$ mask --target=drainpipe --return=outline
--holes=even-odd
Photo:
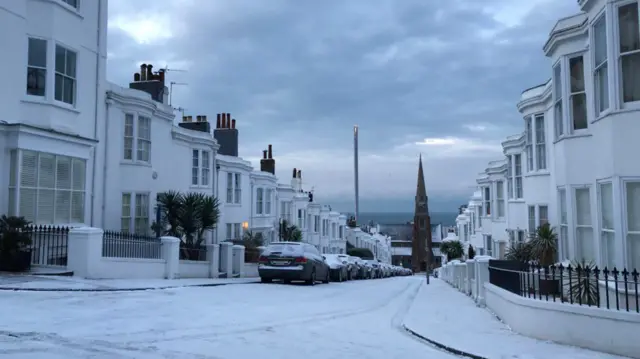
[[[254,196],[254,183],[256,182],[252,179],[250,179],[251,189],[250,202],[251,200],[250,204],[249,208],[250,208],[249,226],[249,230],[254,227],[252,226],[253,218]],[[249,173],[249,177],[251,177],[251,173]]]
[[[97,32],[96,36],[97,40],[96,61],[95,76],[95,86],[96,84],[95,95],[94,120],[94,139],[97,140],[98,134],[98,120],[99,106],[100,84],[99,82],[101,49],[101,30],[102,0],[97,0],[98,9],[97,13],[98,19]],[[93,152],[92,180],[91,191],[91,206],[90,225],[94,227],[95,203],[96,174],[97,164],[96,162],[97,158],[97,145]],[[106,185],[103,182],[103,187]],[[103,202],[104,204],[104,197]]]
[[[102,210],[101,221],[101,225],[104,229],[106,220],[105,201],[107,193],[107,187],[106,187],[108,171],[107,170],[108,161],[109,129],[109,111],[112,100],[109,97],[106,102],[105,117],[105,137],[104,146],[103,169],[102,194],[102,198],[103,198],[101,206]]]
[[[218,187],[219,169],[217,163],[217,151],[213,152],[212,150],[212,153],[214,153],[213,158],[213,168],[215,169],[215,173],[213,186],[214,186],[213,192],[215,192],[213,194],[218,201],[220,207],[222,204],[218,196],[218,191],[219,193]],[[214,244],[218,244],[218,235],[219,227],[220,223],[217,223],[216,226],[215,230],[213,234],[213,239],[212,239]]]

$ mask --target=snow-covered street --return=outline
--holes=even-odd
[[[411,356],[436,359],[456,357],[418,341],[402,330],[401,323],[423,279],[418,277],[399,277],[370,281],[356,281],[314,286],[271,284],[247,284],[216,287],[184,288],[130,292],[0,292],[0,357],[20,358],[251,358],[255,357],[280,358],[404,358]]]

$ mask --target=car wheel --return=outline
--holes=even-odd
[[[326,275],[326,276],[324,280],[323,281],[324,284],[328,284],[330,281],[330,272],[327,268]]]
[[[342,275],[342,272],[339,272],[338,275],[338,280],[336,281],[341,282],[343,281]]]
[[[310,279],[306,281],[307,284],[312,286],[315,285],[316,279],[316,271],[314,267],[312,270]]]
[[[272,279],[263,277],[261,277],[261,283],[271,283],[272,281]]]

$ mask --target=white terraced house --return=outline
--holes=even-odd
[[[106,81],[107,0],[25,0],[0,3],[0,45],[6,50],[3,59],[7,76],[0,86],[5,115],[0,120],[0,214],[24,216],[35,225],[100,228],[117,232],[152,236],[151,226],[156,218],[156,195],[166,191],[197,192],[218,197],[221,213],[217,228],[206,235],[206,243],[214,244],[241,238],[246,231],[260,233],[267,243],[278,239],[279,224],[283,220],[298,226],[303,231],[303,240],[313,244],[323,253],[346,253],[346,216],[314,202],[312,193],[303,189],[300,170],[295,170],[290,183],[278,183],[271,145],[266,149],[258,171],[240,156],[236,120],[228,113],[217,114],[215,129],[204,115],[176,119],[175,110],[169,103],[164,70],[143,64],[127,88]],[[33,265],[65,265],[67,254],[66,230],[55,234],[57,259],[53,260],[49,249],[40,251]],[[145,258],[157,255],[144,252]]]
[[[485,172],[477,178],[478,189],[457,221],[461,239],[469,233],[471,242],[487,254],[502,258],[510,243],[521,242],[542,223],[549,222],[559,235],[559,259],[589,259],[601,267],[640,268],[640,164],[636,156],[640,151],[638,112],[640,108],[640,34],[638,1],[618,0],[578,0],[580,13],[557,21],[544,45],[544,53],[550,60],[551,79],[543,84],[524,91],[517,107],[522,116],[523,132],[509,137],[502,144],[505,158],[490,163]]]

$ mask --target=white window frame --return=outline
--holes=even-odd
[[[489,256],[492,256],[493,250],[493,240],[491,235],[484,235],[485,254]]]
[[[592,200],[591,200],[593,192],[590,186],[587,185],[583,186],[572,186],[572,196],[573,220],[574,226],[573,230],[575,246],[575,259],[580,260],[584,259],[587,260],[596,260],[596,258],[580,258],[585,239],[580,234],[579,229],[591,230],[592,241],[595,237],[594,228],[592,217],[593,215]],[[590,219],[588,224],[579,224],[579,210],[577,200],[577,192],[581,190],[587,190],[589,193],[589,215],[586,217]],[[589,244],[595,255],[595,245],[593,242]]]
[[[226,231],[225,236],[227,241],[234,240],[238,240],[242,238],[241,236],[242,232],[242,223],[226,223]]]
[[[536,232],[537,227],[536,224],[536,206],[534,205],[529,205],[527,208],[527,212],[528,224],[527,228],[528,230],[529,236],[533,236]]]
[[[151,117],[143,114],[132,112],[126,112],[124,115],[124,122],[123,120],[124,130],[123,134],[122,159],[126,162],[151,164]],[[141,131],[140,126],[145,127]]]
[[[607,28],[609,24],[607,23],[606,14],[603,12],[592,24],[590,33],[592,48],[591,54],[592,72],[592,78],[594,86],[594,91],[593,98],[596,117],[600,116],[610,109],[610,102],[609,77],[608,70],[609,66],[608,61],[609,56],[608,52],[609,38],[608,40]],[[596,63],[596,50],[597,46],[596,42],[597,40],[595,35],[596,31],[596,27],[601,25],[601,22],[604,23],[604,58],[600,63]],[[601,81],[597,80],[602,76],[604,77],[603,81],[606,87],[601,88]],[[605,104],[601,102],[605,100]]]
[[[546,141],[546,135],[545,118],[544,114],[537,114],[532,116],[534,123],[534,134],[536,147],[535,150],[536,155],[535,158],[536,168],[538,171],[547,170]]]
[[[602,182],[598,182],[598,222],[600,233],[600,238],[599,242],[601,255],[600,262],[601,268],[607,268],[611,271],[615,266],[616,260],[615,256],[616,252],[615,233],[615,212],[614,207],[615,205],[613,183],[610,181],[604,181]],[[611,202],[609,206],[611,209],[611,215],[610,223],[606,223],[609,221],[605,218],[605,208],[603,195],[605,186],[608,186],[611,193]],[[625,187],[625,196],[626,194],[626,185]]]
[[[514,182],[513,173],[513,162],[512,155],[507,155],[507,176],[506,174],[507,180],[507,186],[508,196],[507,194],[508,199],[513,199],[514,197],[514,187],[513,180]]]
[[[587,64],[584,53],[579,53],[568,57],[567,60],[567,70],[565,73],[565,77],[569,94],[567,104],[568,104],[569,120],[569,124],[568,128],[570,129],[571,133],[582,132],[586,131],[588,128],[589,117],[588,112],[588,107],[586,89],[586,81],[587,77],[585,73]],[[575,59],[582,59],[582,89],[574,91],[572,89],[574,80],[571,74],[571,61]],[[578,97],[582,97],[584,102],[585,122],[585,128],[576,128],[576,120],[574,116],[574,109],[573,100]]]
[[[525,150],[527,162],[527,171],[532,172],[535,170],[534,165],[534,153],[533,149],[534,137],[533,139],[534,133],[533,116],[528,116],[524,118],[525,122]]]
[[[256,214],[259,215],[263,215],[264,213],[264,207],[263,209],[264,201],[264,189],[260,187],[259,186],[256,190]]]
[[[151,230],[150,223],[150,207],[150,193],[146,192],[124,191],[121,196],[121,231],[127,233],[133,233],[139,235],[149,235]]]
[[[540,226],[550,223],[549,218],[549,206],[547,205],[538,205],[537,208],[537,225]],[[542,213],[546,211],[546,215],[543,217]],[[542,210],[544,207],[545,211]]]
[[[267,215],[271,215],[272,199],[273,193],[273,189],[269,188],[268,187],[265,191],[264,196],[265,194],[264,201],[264,214]]]
[[[619,28],[620,24],[619,11],[620,8],[635,3],[639,18],[640,16],[640,10],[638,7],[639,2],[635,0],[633,1],[621,1],[615,5],[615,10],[613,14],[615,19],[614,23],[617,25],[614,29],[615,35],[614,43],[615,45],[614,50],[617,57],[619,89],[619,96],[618,103],[624,108],[636,108],[640,107],[640,97],[633,101],[625,101],[624,96],[624,80],[622,64],[623,57],[632,56],[640,54],[640,49],[636,49],[622,53],[620,50],[620,32]],[[640,88],[634,91],[640,95]],[[636,69],[636,71],[640,71],[640,69]],[[636,35],[640,36],[640,33]]]
[[[35,224],[84,224],[85,219],[87,190],[86,192],[87,164],[86,159],[43,152],[27,150],[12,150],[10,156],[9,200],[9,213],[24,217]],[[42,155],[53,158],[53,186],[42,185],[40,176],[41,164]],[[51,220],[44,221],[39,218],[40,207],[39,205],[44,191],[53,191],[51,207],[53,212]],[[23,176],[27,173],[23,162],[25,153],[35,155],[34,173],[35,185],[24,184]],[[59,219],[57,213],[58,207],[57,202],[61,194],[65,194],[68,192],[69,199],[68,220]],[[59,180],[59,164],[61,159],[68,161],[69,169],[68,177],[69,187],[60,187]],[[24,190],[33,191],[32,213],[24,213],[22,206],[22,198],[26,196]],[[76,177],[76,171],[82,172],[81,177]],[[78,204],[79,208],[74,207],[74,203]]]
[[[564,134],[564,121],[563,86],[563,79],[562,62],[560,61],[553,66],[553,107],[554,129],[554,133],[556,140],[561,138]]]
[[[523,190],[522,163],[522,159],[521,154],[515,154],[514,157],[514,195],[516,199],[523,199]]]
[[[506,205],[504,195],[504,181],[498,180],[500,181],[496,181],[496,209],[497,218],[501,219],[505,217],[506,213]]]
[[[640,258],[632,258],[633,253],[632,248],[631,241],[640,241],[640,230],[634,230],[630,229],[630,224],[632,221],[629,217],[628,185],[631,183],[640,183],[640,178],[627,178],[622,181],[622,188],[624,207],[624,213],[623,217],[624,225],[624,248],[626,253],[624,266],[630,271],[634,269],[640,271]],[[633,239],[631,236],[638,236],[638,238]]]
[[[133,220],[131,215],[133,210],[132,211],[134,199],[131,192],[123,192],[121,196],[121,224],[120,228],[121,232],[126,233],[131,233],[131,225]]]
[[[200,150],[196,149],[192,149],[192,163],[191,186],[198,186],[200,177],[199,175],[200,173]]]
[[[227,189],[226,194],[226,202],[227,204],[231,204],[233,203],[234,191],[234,173],[230,172],[227,172],[226,189]]]
[[[569,228],[568,201],[569,199],[567,195],[568,194],[566,188],[561,187],[557,189],[558,203],[558,216],[559,214],[558,222],[560,225],[559,240],[560,244],[558,250],[560,258],[566,259],[570,259],[569,246]]]
[[[227,182],[226,186],[227,190],[226,197],[226,204],[241,204],[242,187],[241,173],[235,172],[227,172]]]
[[[70,106],[75,107],[77,100],[77,82],[78,64],[78,51],[74,50],[67,46],[56,42],[54,51],[54,99],[55,101],[64,103]],[[64,50],[64,72],[59,72],[57,64],[57,55],[58,49]],[[72,98],[70,100],[64,98],[66,84],[65,80],[70,80],[73,88],[71,94]],[[75,62],[73,66],[73,73],[69,73],[69,69],[67,67],[67,63],[70,53],[74,55]],[[62,81],[62,92],[59,97],[55,89],[59,80]]]
[[[483,214],[484,215],[488,217],[491,216],[491,186],[490,184],[487,186],[483,187],[482,195],[483,197],[483,203],[485,211]]]
[[[49,49],[48,50],[49,42],[45,39],[34,37],[28,37],[28,43],[27,72],[26,94],[29,96],[40,97],[46,98],[47,94],[47,88],[48,80],[47,82],[48,73],[47,68]],[[44,60],[44,66],[41,64],[33,64],[29,62],[31,55],[32,50],[30,45],[32,40],[38,42],[43,42],[45,47]],[[35,78],[35,83],[39,85],[41,79],[43,84],[43,93],[39,94],[29,93],[30,88],[29,84],[30,74],[34,72]],[[44,73],[44,77],[40,76]]]
[[[206,188],[210,187],[211,179],[211,152],[207,150],[197,149],[193,148],[192,151],[192,160],[191,187],[199,187]]]

